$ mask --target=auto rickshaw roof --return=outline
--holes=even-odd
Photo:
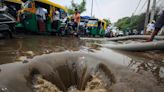
[[[106,21],[102,20],[100,21],[106,24]]]
[[[5,0],[5,1],[15,3],[20,4],[24,3],[20,0]]]
[[[53,2],[48,0],[33,0],[35,1],[47,4],[57,8],[63,9],[66,13],[67,11],[67,9],[63,6]]]
[[[81,18],[86,19],[90,19],[92,17],[86,16],[81,16]]]
[[[99,21],[106,24],[106,23],[107,22],[102,19],[98,19],[98,21]]]

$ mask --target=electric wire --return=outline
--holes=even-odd
[[[136,8],[135,7],[135,11],[133,12],[133,16],[135,14],[140,5],[142,0],[139,0],[139,2]]]
[[[144,8],[148,2],[148,0],[145,0],[144,4],[143,5],[139,11],[142,12]]]

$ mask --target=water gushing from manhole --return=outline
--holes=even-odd
[[[85,57],[81,57],[78,61],[68,61],[62,64],[58,65],[54,68],[53,67],[53,71],[47,75],[42,74],[39,70],[35,68],[31,69],[30,77],[32,85],[33,85],[35,92],[94,92],[110,92],[110,87],[115,81],[114,77],[110,70],[106,65],[102,63],[98,63],[95,65],[92,64],[87,62],[85,59]],[[92,62],[95,63],[97,62]]]

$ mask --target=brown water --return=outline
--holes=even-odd
[[[0,87],[2,92],[23,92],[34,92],[56,92],[55,90],[67,92],[164,92],[164,51],[135,52],[131,52],[115,51],[105,48],[99,47],[92,43],[105,43],[101,41],[83,41],[76,38],[65,38],[46,36],[23,36],[20,38],[9,40],[0,40]],[[21,62],[19,63],[14,63],[15,62]],[[40,77],[35,77],[38,75]],[[12,63],[14,64],[8,64]]]
[[[73,51],[77,51],[80,50],[80,46],[82,46],[83,42],[77,39],[73,38],[58,38],[50,36],[23,36],[21,37],[16,39],[8,40],[0,40],[0,64],[4,64],[9,63],[20,61],[29,58],[31,58],[38,55],[46,54],[54,52],[59,52],[69,50]]]

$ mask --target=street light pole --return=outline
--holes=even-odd
[[[93,15],[93,0],[92,0],[91,7],[91,18]]]
[[[149,20],[149,15],[150,3],[152,1],[148,0],[147,9],[145,19],[144,30],[144,34],[146,34],[146,30]]]
[[[150,21],[154,20],[155,13],[156,9],[156,0],[153,0],[153,4],[151,14]]]

